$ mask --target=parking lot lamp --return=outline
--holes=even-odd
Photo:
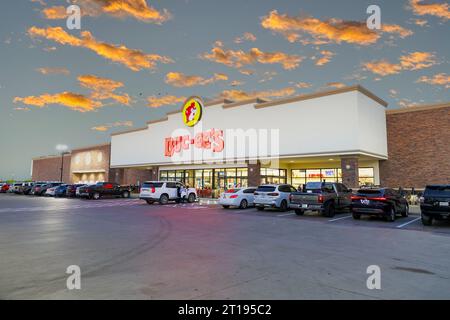
[[[63,182],[63,171],[64,159],[64,155],[69,153],[68,151],[67,153],[68,147],[67,145],[59,144],[56,146],[56,150],[60,152],[61,154],[61,159],[60,176],[60,182]]]

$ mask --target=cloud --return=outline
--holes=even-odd
[[[106,14],[118,18],[122,18],[131,17],[144,22],[160,24],[170,19],[171,15],[170,12],[165,9],[160,11],[150,6],[148,6],[146,0],[73,0],[71,4],[78,4],[82,9],[82,16],[98,16],[102,14]],[[46,19],[65,19],[67,16],[66,11],[66,7],[62,6],[55,6],[51,7],[45,8],[41,11]]]
[[[174,72],[170,72],[166,74],[165,82],[170,85],[177,87],[189,87],[201,85],[206,85],[211,84],[218,81],[224,81],[228,80],[228,76],[224,74],[215,73],[213,77],[206,79],[200,76],[192,75],[186,75],[182,73]]]
[[[131,99],[129,95],[125,94],[120,95],[113,93],[116,89],[125,86],[122,82],[117,81],[92,75],[82,75],[78,77],[80,85],[93,91],[91,94],[91,98],[98,100],[112,99],[121,104],[130,105]]]
[[[336,88],[341,88],[346,87],[346,84],[345,84],[341,82],[330,82],[326,84],[327,87]]]
[[[426,15],[430,15],[435,16],[441,18],[445,20],[450,20],[450,7],[448,3],[430,3],[426,4],[421,0],[409,0],[409,6],[415,14],[421,16]]]
[[[436,64],[436,60],[435,59],[434,54],[427,52],[414,52],[407,55],[401,56],[400,59],[400,63],[403,69],[410,70],[418,70],[431,67],[432,66]]]
[[[255,98],[283,97],[292,95],[295,93],[295,89],[291,87],[288,87],[277,90],[259,91],[247,92],[240,90],[225,90],[219,95],[223,98],[237,101]]]
[[[392,63],[386,60],[372,61],[364,64],[364,68],[368,71],[381,76],[385,76],[393,74],[397,74],[404,70],[418,70],[431,67],[437,63],[434,54],[427,52],[413,52],[399,57],[399,63]]]
[[[50,94],[46,93],[39,96],[15,97],[13,101],[16,103],[20,102],[29,105],[35,106],[41,108],[50,105],[54,104],[61,105],[73,110],[83,112],[94,111],[99,108],[103,106],[101,102],[90,98],[90,97],[80,94],[65,91],[65,92],[54,94]]]
[[[230,85],[230,86],[237,87],[235,86],[240,86],[244,84],[245,84],[245,82],[236,80],[235,80],[231,82]]]
[[[45,93],[38,96],[16,97],[13,99],[14,103],[19,103],[19,102],[41,108],[52,104],[62,105],[74,111],[85,112],[94,111],[104,106],[103,100],[112,99],[121,104],[130,105],[131,99],[128,94],[119,95],[114,93],[115,89],[122,87],[124,83],[105,78],[98,77],[94,75],[82,75],[77,78],[81,86],[90,90],[91,94],[87,95],[65,91],[65,92],[53,94]]]
[[[291,70],[298,67],[303,58],[297,55],[291,55],[281,52],[264,52],[257,48],[251,48],[249,52],[245,52],[241,50],[227,50],[222,47],[216,47],[218,46],[212,48],[211,53],[205,53],[200,56],[201,58],[223,64],[230,67],[236,68],[240,68],[246,65],[252,65],[256,63],[267,64],[280,64],[285,70]]]
[[[414,23],[417,25],[422,27],[427,25],[428,23],[428,21],[423,19],[416,19],[415,18]]]
[[[299,82],[294,84],[297,88],[310,88],[312,85],[309,83],[303,82]]]
[[[365,63],[364,65],[365,69],[373,73],[378,75],[385,76],[393,74],[398,74],[402,69],[401,65],[390,63],[389,61],[385,60],[380,60],[378,61],[374,61]]]
[[[323,50],[319,53],[322,55],[319,59],[316,60],[315,65],[320,66],[322,66],[330,62],[332,57],[335,55],[333,52],[327,50]]]
[[[271,71],[267,71],[262,74],[262,78],[257,82],[262,83],[272,80],[277,74],[277,72]]]
[[[245,69],[241,69],[239,70],[238,70],[241,74],[248,75],[248,76],[254,74],[254,71],[252,70]]]
[[[420,77],[416,82],[421,83],[426,83],[432,85],[446,86],[444,87],[446,88],[450,88],[450,76],[444,73],[440,73],[431,77],[425,76]]]
[[[245,41],[255,42],[257,39],[255,35],[249,32],[245,32],[241,37],[236,37],[234,40],[235,43],[238,44],[239,44]]]
[[[119,121],[115,122],[107,124],[95,126],[90,129],[92,130],[102,132],[108,131],[110,129],[116,127],[131,127],[133,126],[133,122],[131,121]]]
[[[57,42],[62,45],[68,45],[76,47],[83,47],[91,50],[103,57],[111,61],[122,64],[134,71],[138,71],[142,69],[154,69],[157,62],[164,63],[174,62],[168,57],[162,56],[155,54],[146,54],[140,50],[130,49],[123,45],[116,45],[97,41],[89,31],[81,31],[81,38],[78,38],[69,34],[60,27],[54,27],[40,28],[32,26],[34,27],[29,28],[28,33],[31,37],[40,37]]]
[[[311,43],[315,44],[338,43],[346,42],[351,44],[368,45],[376,43],[380,38],[382,33],[395,34],[402,38],[412,35],[412,31],[406,29],[398,25],[384,24],[381,31],[376,31],[368,29],[365,20],[364,22],[335,19],[322,20],[312,17],[290,16],[286,14],[279,14],[277,10],[273,10],[266,16],[262,18],[261,25],[265,28],[279,34],[283,35],[288,41],[293,42],[299,41],[305,44]],[[304,39],[303,35],[311,36],[311,39]]]
[[[44,75],[58,75],[56,74],[69,75],[70,73],[71,72],[67,69],[62,67],[40,67],[42,68],[37,68],[36,71]]]
[[[167,105],[174,105],[178,103],[184,102],[187,98],[183,96],[179,97],[171,95],[167,95],[159,97],[155,96],[151,96],[147,98],[148,106],[154,108],[156,108]]]

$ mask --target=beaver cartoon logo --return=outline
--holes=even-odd
[[[200,99],[196,97],[192,97],[188,99],[187,99],[183,106],[182,115],[183,113],[183,121],[187,126],[191,127],[198,123],[201,118],[203,109],[203,105]]]

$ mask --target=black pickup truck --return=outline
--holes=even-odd
[[[450,184],[448,185],[430,185],[426,186],[423,196],[420,200],[421,218],[423,225],[429,226],[433,224],[433,220],[439,220],[450,219]]]
[[[77,188],[76,195],[78,197],[92,199],[96,200],[102,197],[118,197],[129,198],[131,194],[131,186],[120,186],[119,184],[110,182],[99,182],[91,185],[87,185]]]
[[[291,192],[289,208],[294,209],[297,215],[302,215],[307,210],[317,211],[328,217],[334,217],[336,210],[349,210],[351,207],[351,200],[352,190],[347,188],[346,186],[341,183],[317,182],[309,182],[301,192]]]

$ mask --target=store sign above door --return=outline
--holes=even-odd
[[[189,150],[192,146],[198,149],[209,150],[215,153],[222,152],[224,148],[224,137],[223,130],[213,129],[205,131],[201,131],[201,128],[197,127],[199,132],[194,131],[194,135],[192,136],[188,134],[174,137],[165,138],[165,151],[164,153],[166,157],[171,157],[175,154],[180,153],[184,150]],[[186,126],[191,127],[195,126],[201,119],[203,112],[203,104],[200,98],[194,96],[187,99],[183,105],[182,112],[182,116],[183,122]]]
[[[223,130],[212,129],[207,131],[197,133],[193,138],[189,135],[180,136],[176,137],[170,137],[165,139],[165,157],[172,157],[176,153],[180,153],[184,150],[189,150],[191,145],[198,149],[211,150],[213,153],[222,152],[224,148],[224,139]]]

